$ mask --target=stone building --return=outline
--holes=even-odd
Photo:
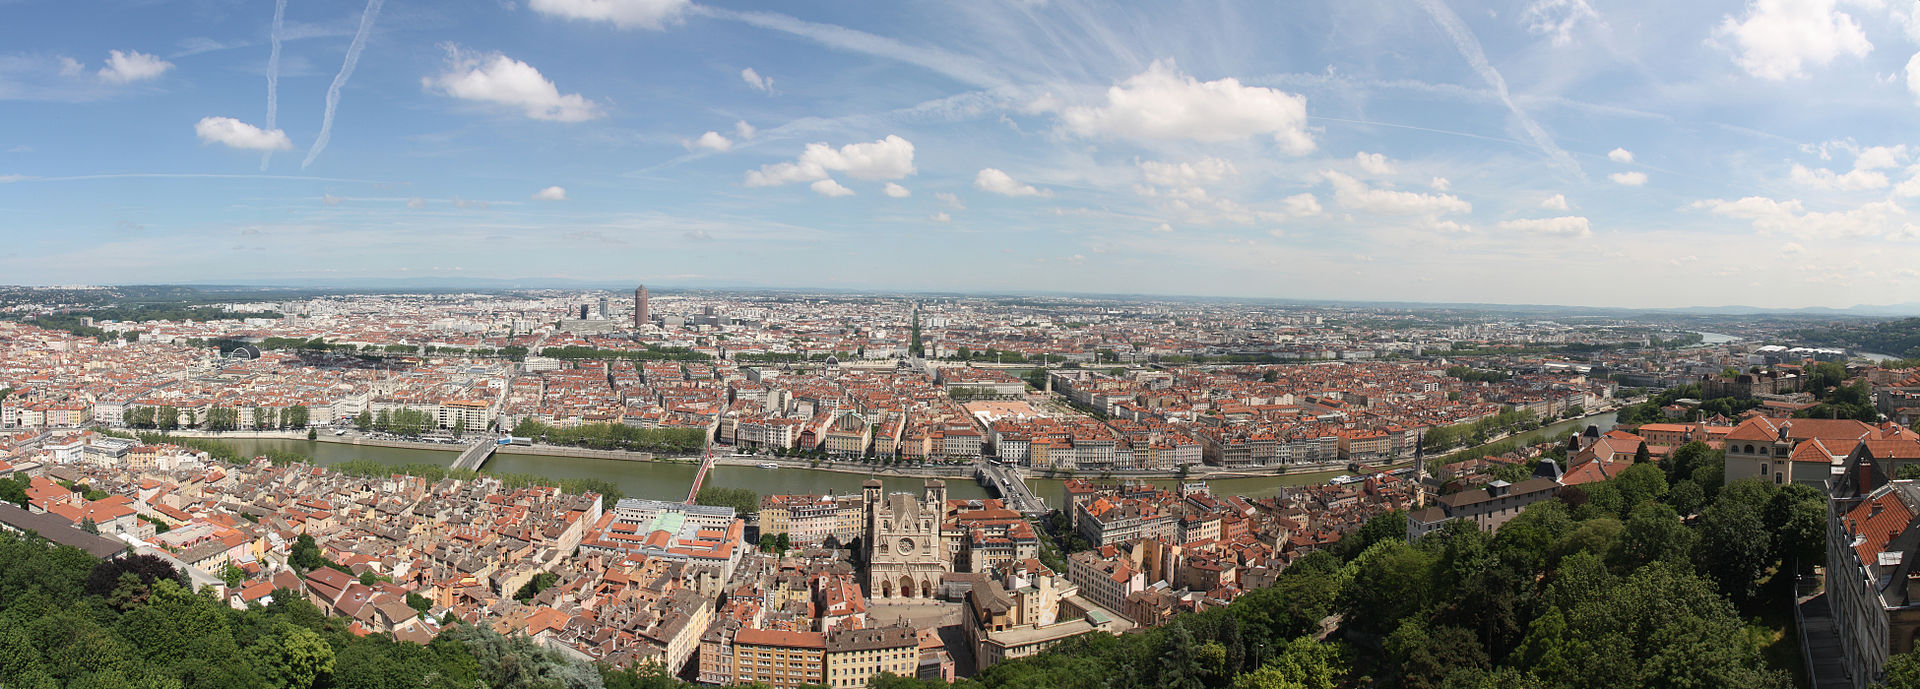
[[[877,599],[933,597],[951,562],[942,525],[947,497],[945,482],[935,479],[928,480],[920,497],[907,492],[884,495],[882,482],[875,479],[863,483],[865,527],[862,540],[867,570],[867,589],[869,597]]]

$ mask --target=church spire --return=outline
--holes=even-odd
[[[1416,437],[1416,447],[1413,476],[1414,488],[1414,495],[1413,502],[1415,511],[1424,508],[1426,500],[1426,471],[1424,463],[1424,433]]]

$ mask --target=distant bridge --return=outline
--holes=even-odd
[[[483,438],[463,451],[451,466],[452,469],[458,470],[463,469],[477,471],[495,452],[499,446],[498,442],[491,438]]]
[[[713,465],[715,458],[712,439],[710,435],[707,440],[700,467],[693,482],[685,502],[690,505],[694,503],[697,496],[709,471]]]
[[[977,460],[974,465],[975,478],[993,494],[1001,496],[1009,507],[1030,517],[1043,515],[1049,511],[1042,500],[1032,492],[1030,488],[1012,467],[995,464],[982,460]]]

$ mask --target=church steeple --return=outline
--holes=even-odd
[[[1414,488],[1413,509],[1418,510],[1424,508],[1426,500],[1426,472],[1424,464],[1424,433],[1416,437],[1416,447],[1413,476]]]

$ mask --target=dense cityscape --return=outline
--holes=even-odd
[[[749,0],[0,0],[0,689],[1920,689],[1920,201],[1920,3],[1902,0],[1339,0],[1031,0],[768,2]]]
[[[1283,665],[1240,659],[1242,678],[1301,663],[1339,686],[1375,662],[1409,686],[1463,674],[1524,672],[1542,682],[1595,676],[1528,657],[1552,630],[1521,623],[1518,596],[1540,569],[1550,597],[1576,566],[1623,586],[1695,586],[1698,643],[1725,644],[1726,665],[1698,664],[1695,677],[1783,684],[1811,669],[1789,660],[1821,633],[1875,677],[1914,662],[1899,651],[1906,593],[1873,584],[1900,573],[1920,504],[1905,477],[1920,474],[1920,369],[1839,345],[1846,328],[1815,320],[1515,313],[1473,309],[1298,305],[1142,299],[650,291],[318,294],[302,298],[108,306],[126,294],[110,288],[10,290],[0,332],[0,520],[15,554],[38,538],[105,560],[82,577],[108,599],[201,593],[197,604],[241,611],[305,609],[316,632],[421,644],[516,644],[522,661],[580,680],[848,687],[956,682],[1029,687],[1062,658],[1101,654],[1100,636],[1200,655],[1227,642],[1191,636],[1248,613],[1310,641],[1259,647]],[[10,683],[139,681],[24,650]],[[767,491],[794,475],[831,477],[825,493]],[[14,578],[8,599],[33,601],[40,584]],[[1777,617],[1795,599],[1824,617]],[[41,556],[8,555],[10,578]],[[6,638],[46,644],[14,626]]]

